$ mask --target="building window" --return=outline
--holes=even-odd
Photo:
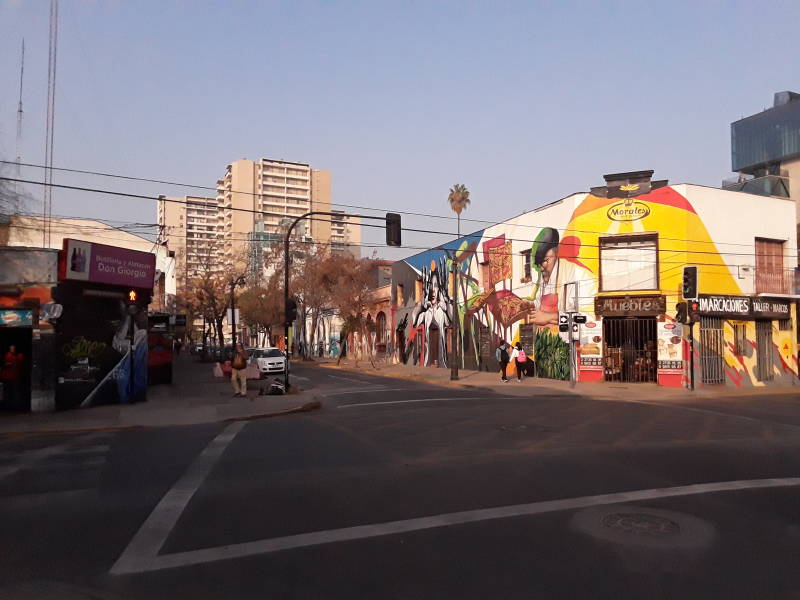
[[[399,283],[397,286],[396,307],[402,307],[405,302],[404,285]]]
[[[784,241],[755,238],[756,262],[756,293],[787,293],[784,285],[783,268],[783,261]]]
[[[778,327],[779,331],[791,331],[791,320],[789,319],[782,319],[778,321]]]
[[[734,354],[740,356],[744,356],[747,342],[746,335],[746,323],[742,322],[740,323],[733,323],[734,343]]]
[[[526,283],[531,281],[531,249],[522,251],[523,267],[523,276],[520,282]]]
[[[656,234],[647,234],[643,235],[624,235],[600,238],[600,291],[619,291],[652,290],[659,288],[658,271],[658,239]]]

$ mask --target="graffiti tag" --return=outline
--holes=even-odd
[[[63,351],[64,355],[74,360],[87,359],[96,358],[102,354],[106,347],[104,342],[91,341],[81,336],[73,339],[69,344],[64,346]]]

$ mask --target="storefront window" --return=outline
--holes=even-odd
[[[601,291],[653,290],[659,288],[658,277],[658,241],[656,235],[645,235],[627,236],[601,237],[600,246]]]

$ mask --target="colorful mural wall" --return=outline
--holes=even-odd
[[[567,334],[558,332],[559,312],[572,311],[585,315],[588,321],[580,330],[580,379],[653,381],[666,385],[685,385],[688,379],[688,328],[674,321],[684,265],[698,265],[701,293],[756,298],[753,274],[746,268],[755,264],[754,245],[757,236],[786,241],[786,271],[797,264],[790,257],[796,247],[793,205],[789,201],[684,185],[663,187],[627,197],[578,194],[398,262],[393,267],[393,305],[395,309],[397,361],[445,368],[449,354],[449,330],[455,322],[461,335],[462,367],[495,371],[494,351],[499,341],[521,342],[541,378],[568,379],[570,370]],[[795,308],[785,301],[789,314],[772,316],[767,346],[763,325],[757,341],[756,323],[767,315],[748,314],[734,330],[734,320],[709,314],[703,318],[709,334],[702,337],[695,325],[696,382],[758,385],[796,380],[798,374]],[[459,275],[455,286],[449,275],[454,266]],[[722,380],[709,373],[709,364],[721,373]],[[713,366],[709,359],[711,343],[714,347]]]

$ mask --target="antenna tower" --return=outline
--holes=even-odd
[[[23,37],[22,42],[20,69],[20,75],[19,98],[17,116],[16,145],[16,178],[21,179],[21,159],[23,112],[23,84],[24,66],[25,44]],[[14,187],[14,199],[12,207],[12,212],[20,212],[21,206],[19,183],[15,182]]]

